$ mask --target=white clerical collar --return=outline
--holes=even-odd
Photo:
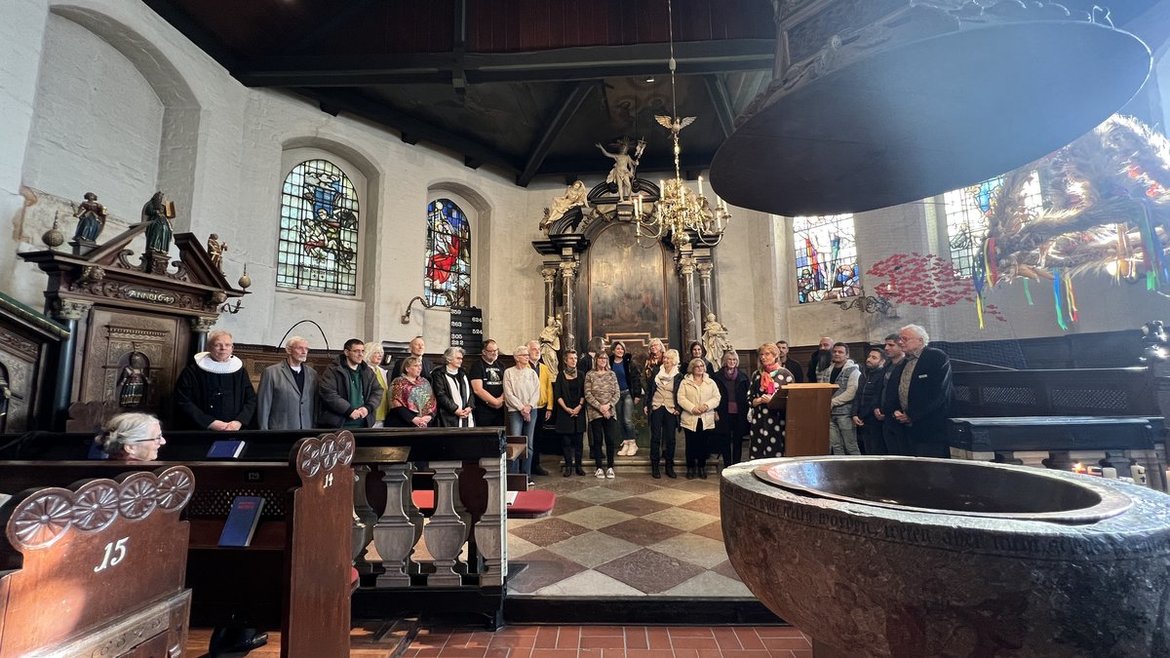
[[[202,370],[216,374],[230,374],[239,371],[243,366],[242,361],[237,357],[233,355],[225,362],[220,362],[212,359],[209,352],[200,352],[195,355],[194,360],[196,365]]]

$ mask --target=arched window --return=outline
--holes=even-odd
[[[800,217],[793,218],[793,240],[795,255],[795,275],[798,303],[804,303],[838,299],[859,295],[861,289],[853,217],[850,213],[841,215]]]
[[[428,303],[435,306],[452,307],[470,307],[471,297],[471,237],[469,224],[463,211],[451,199],[441,198],[427,204],[427,244],[424,277],[424,293]]]
[[[982,260],[981,250],[988,231],[988,216],[992,210],[992,204],[999,190],[1004,185],[1005,177],[1001,175],[967,187],[945,193],[943,197],[949,253],[954,270],[961,278],[974,276],[977,264]],[[1042,195],[1038,173],[1033,171],[1023,185],[1022,191],[1025,208],[1033,215],[1038,214],[1042,206]]]
[[[295,166],[285,179],[281,197],[281,214],[277,261],[276,285],[280,287],[356,296],[357,278],[357,251],[359,206],[357,193],[351,181],[337,165],[322,159],[306,160]]]

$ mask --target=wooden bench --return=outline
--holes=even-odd
[[[82,480],[65,487],[55,486],[23,489],[0,507],[0,519],[6,531],[0,542],[0,570],[0,594],[0,658],[23,656],[111,656],[143,658],[181,655],[185,648],[191,592],[183,587],[190,525],[179,517],[194,491],[194,475],[185,466],[173,466],[153,471],[134,471],[113,477]],[[0,478],[7,487],[15,483],[9,478]]]
[[[191,620],[194,625],[253,624],[261,628],[281,628],[282,637],[281,655],[311,658],[348,655],[349,648],[353,515],[353,435],[348,432],[298,439],[285,462],[187,462],[197,484],[186,512],[190,525],[190,544],[187,556],[187,580],[192,590]],[[0,481],[7,483],[32,477],[63,482],[116,469],[135,468],[136,464],[69,460],[65,461],[0,461]],[[233,499],[243,494],[265,498],[264,513],[250,545],[242,548],[219,547],[219,538]],[[142,463],[144,469],[159,465]]]

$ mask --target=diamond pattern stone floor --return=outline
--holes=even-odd
[[[556,492],[558,500],[550,516],[541,519],[509,520],[509,560],[525,567],[509,578],[509,596],[564,596],[569,597],[652,596],[752,598],[729,564],[722,540],[718,476],[701,479],[652,479],[649,474],[619,473],[615,480],[598,480],[590,475],[561,477],[559,465],[546,456],[544,465],[553,475],[536,477],[537,487]]]

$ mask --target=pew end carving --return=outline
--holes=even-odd
[[[134,471],[111,478],[84,479],[66,487],[51,486],[25,489],[0,506],[0,522],[6,530],[0,541],[0,568],[14,568],[0,574],[0,658],[27,656],[140,655],[181,655],[186,641],[191,594],[184,586],[189,527],[179,516],[194,491],[194,476],[186,466],[173,466],[152,471]]]

